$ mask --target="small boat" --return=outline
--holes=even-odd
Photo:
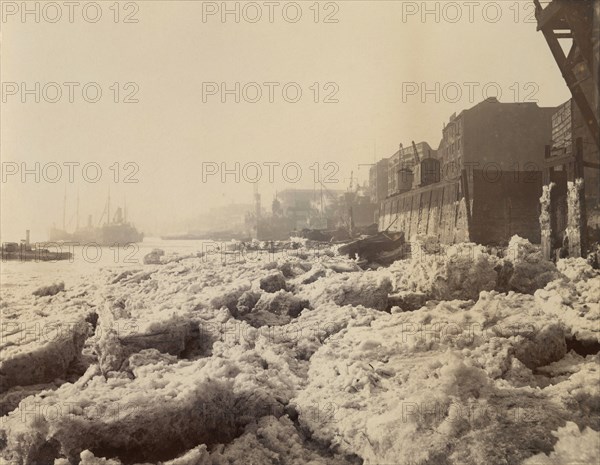
[[[410,245],[405,242],[403,233],[393,232],[395,233],[384,232],[380,232],[375,235],[367,236],[343,245],[338,248],[339,253],[348,256],[353,259],[358,258],[360,262],[364,264],[372,262],[389,265],[396,260],[406,258],[410,251]]]
[[[72,258],[73,254],[68,251],[62,251],[62,247],[58,246],[59,250],[53,251],[43,246],[36,244],[31,244],[29,238],[29,229],[26,232],[26,238],[19,243],[15,242],[4,242],[1,247],[0,252],[2,261],[49,261],[68,260]]]

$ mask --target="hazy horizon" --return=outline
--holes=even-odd
[[[62,224],[64,188],[67,192],[67,222],[73,219],[77,195],[80,199],[80,223],[85,223],[88,213],[97,219],[102,212],[109,189],[113,208],[127,202],[128,217],[144,232],[178,232],[184,224],[214,206],[252,202],[253,184],[249,182],[255,162],[264,169],[259,188],[266,209],[276,191],[288,188],[313,188],[317,165],[321,176],[331,174],[331,188],[346,189],[352,172],[362,185],[368,178],[368,164],[394,153],[400,143],[426,141],[436,149],[449,116],[484,100],[483,87],[502,90],[501,102],[536,101],[541,106],[558,106],[571,96],[543,37],[531,16],[530,2],[494,2],[480,2],[469,22],[466,6],[456,23],[451,11],[423,18],[409,8],[422,2],[355,1],[321,2],[317,24],[310,2],[299,2],[303,17],[293,24],[276,11],[270,23],[264,3],[261,20],[252,24],[251,10],[242,11],[240,22],[210,14],[213,2],[172,1],[137,1],[138,10],[122,11],[116,24],[109,3],[101,2],[103,19],[91,24],[75,14],[73,22],[22,21],[19,14],[2,16],[1,78],[3,83],[0,144],[3,170],[40,163],[40,183],[30,174],[23,183],[18,172],[2,180],[1,225],[3,240],[17,240],[30,228],[33,240],[44,240],[49,226]],[[31,88],[36,84],[59,83],[64,95],[57,103],[51,103],[55,89],[49,87],[38,103],[10,85],[24,83]],[[224,104],[209,83],[224,83],[233,88],[236,82],[248,92],[236,104],[230,94]],[[223,183],[218,174],[202,179],[207,167],[221,167],[222,162],[231,170],[239,163],[241,178],[238,183],[230,173]],[[79,90],[89,82],[98,83],[103,93],[98,103],[87,103]],[[97,183],[84,179],[79,167],[96,163],[103,172]],[[287,102],[280,91],[289,82],[303,91],[298,103]],[[493,3],[501,4],[501,19],[490,21],[492,10],[483,8]],[[54,176],[52,163],[62,167],[62,177],[55,183],[47,181]],[[68,101],[66,82],[76,82],[73,104]],[[65,164],[74,163],[74,183],[69,182]],[[412,82],[434,92],[413,94]],[[294,173],[280,170],[286,164],[302,173],[296,183]],[[263,97],[254,104],[256,86],[247,84],[257,82]],[[274,103],[269,102],[266,82],[272,85]],[[268,164],[274,168],[274,183],[268,181]],[[464,95],[455,100],[456,82]],[[138,23],[123,23],[128,14]],[[138,103],[122,103],[127,99],[138,99]],[[138,183],[124,182],[125,175]]]

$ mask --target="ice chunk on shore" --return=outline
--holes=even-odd
[[[100,323],[99,328],[99,334],[94,339],[94,347],[98,355],[100,367],[104,373],[121,370],[125,362],[130,355],[148,349],[156,349],[163,353],[177,356],[182,354],[198,341],[199,333],[198,324],[190,318],[180,316],[159,321],[150,326],[143,331],[137,331],[136,321],[120,319],[121,327],[113,321],[109,323]]]
[[[40,297],[53,296],[65,290],[65,286],[64,282],[60,282],[47,286],[43,286],[35,290],[32,295]]]
[[[272,416],[267,416],[247,426],[244,434],[235,440],[229,445],[220,448],[211,453],[211,465],[225,465],[241,463],[270,464],[303,465],[307,464],[314,465],[355,465],[357,461],[346,458],[329,450],[323,445],[311,443],[300,434],[288,417],[276,418]]]
[[[600,343],[600,272],[594,269],[581,258],[560,260],[557,266],[563,277],[549,283],[543,288],[535,292],[535,299],[539,308],[545,313],[559,319],[568,327],[573,338],[579,341],[596,344]]]
[[[299,295],[308,300],[313,308],[322,305],[334,303],[339,306],[350,305],[368,307],[383,311],[387,309],[389,294],[392,290],[392,284],[389,276],[381,273],[368,271],[353,273],[333,274],[306,285],[299,291]]]
[[[558,261],[558,277],[532,295],[523,292],[495,293],[499,259],[474,246],[480,256],[452,257],[444,247],[422,247],[423,257],[397,262],[388,269],[363,272],[351,260],[335,256],[331,263],[285,257],[223,265],[216,256],[190,258],[127,273],[113,272],[93,309],[81,299],[80,308],[101,313],[95,341],[116,328],[127,329],[100,349],[102,367],[93,364],[78,381],[42,392],[24,390],[7,399],[12,405],[25,397],[14,411],[0,420],[0,456],[11,465],[67,465],[68,461],[85,465],[219,465],[257,461],[264,463],[402,464],[439,462],[446,465],[519,464],[533,455],[550,460],[564,458],[556,434],[569,421],[577,425],[582,437],[572,442],[593,440],[590,431],[600,431],[600,386],[589,381],[600,373],[599,355],[567,354],[569,337],[593,339],[598,321],[592,303],[598,303],[598,273],[577,259]],[[286,279],[286,290],[267,293],[259,287],[260,278],[281,272]],[[204,351],[192,358],[185,342],[185,326],[201,327],[197,338]],[[410,313],[383,313],[395,302],[403,302]],[[256,310],[264,316],[254,327],[244,320]],[[310,307],[298,314],[297,299],[308,299]],[[62,300],[65,292],[38,301]]]
[[[410,260],[401,260],[396,262],[389,268],[389,272],[394,276],[394,292],[414,292],[426,294],[429,298],[437,300],[470,299],[476,300],[480,292],[492,290],[496,287],[497,274],[494,269],[498,262],[497,258],[488,254],[484,247],[474,244],[467,243],[445,247],[432,254],[425,251],[429,249],[417,249]]]
[[[276,292],[282,290],[286,290],[286,281],[284,275],[279,271],[260,278],[259,287],[266,292],[271,293]]]
[[[599,421],[591,406],[600,400],[597,387],[581,385],[581,381],[590,377],[590,369],[598,369],[598,359],[574,367],[575,373],[549,380],[543,375],[539,381],[534,371],[543,365],[559,361],[566,355],[565,338],[566,330],[537,308],[533,296],[512,293],[508,295],[484,292],[476,305],[460,301],[444,302],[433,308],[425,307],[415,312],[384,315],[373,321],[370,327],[351,327],[324,345],[311,357],[307,385],[293,401],[300,413],[299,420],[319,439],[330,441],[346,453],[354,453],[365,460],[365,464],[394,463],[402,464],[443,462],[449,465],[466,465],[518,463],[537,452],[550,453],[555,441],[551,433],[571,419],[581,425],[593,426]],[[315,418],[314,411],[317,405],[324,410],[321,416]]]
[[[527,240],[516,235],[511,238],[505,254],[505,261],[510,262],[513,267],[512,274],[508,282],[509,288],[519,292],[532,294],[538,289],[542,288],[551,281],[559,278],[560,274],[555,265],[551,262],[544,259],[540,247],[532,244]]]
[[[190,450],[179,457],[165,462],[153,463],[148,462],[135,464],[133,465],[212,465],[210,458],[210,454],[206,451],[206,446],[202,445]],[[119,459],[109,459],[101,457],[96,457],[93,452],[86,450],[81,452],[79,465],[124,465]],[[71,465],[71,463],[66,459],[56,459],[53,465]]]
[[[263,293],[251,311],[244,316],[242,318],[253,326],[258,327],[268,325],[279,325],[288,323],[299,315],[302,310],[308,307],[308,301],[300,298],[291,293],[282,290],[272,293]]]
[[[243,464],[270,465],[357,465],[359,461],[355,458],[347,458],[333,452],[323,445],[309,441],[298,431],[291,420],[287,417],[277,418],[273,416],[265,416],[249,424],[245,429],[242,435],[236,438],[229,444],[215,446],[212,451],[208,453],[206,446],[199,446],[172,460],[161,462],[161,465],[220,465]],[[102,458],[96,457],[91,451],[87,450],[80,453],[81,461],[78,465],[123,465],[120,460]],[[53,465],[70,465],[66,459],[57,459]],[[156,461],[152,463],[147,462],[139,465],[156,465]]]
[[[18,300],[8,297],[2,301],[2,321],[0,325],[0,350],[2,354],[0,361],[0,394],[14,386],[23,386],[53,382],[57,378],[65,378],[70,365],[80,357],[85,340],[92,331],[90,323],[94,310],[89,300],[80,298],[78,294],[86,292],[86,287],[41,297],[25,296]]]
[[[133,379],[123,374],[106,378],[93,372],[80,383],[65,384],[55,391],[23,399],[19,408],[3,418],[1,426],[5,443],[0,452],[2,458],[15,465],[27,465],[35,463],[49,463],[58,458],[66,458],[76,463],[82,451],[89,450],[100,457],[112,457],[130,463],[171,459],[196,446],[230,442],[247,423],[266,415],[282,416],[284,407],[300,380],[288,370],[284,359],[277,363],[278,356],[271,353],[272,361],[267,368],[261,362],[263,355],[258,351],[236,346],[210,358],[192,362],[182,361],[174,364],[167,360],[132,367]]]
[[[574,422],[568,422],[565,426],[558,429],[554,434],[558,439],[553,451],[548,455],[541,453],[529,458],[522,463],[522,465],[555,465],[578,464],[595,464],[600,463],[600,433],[590,428],[584,428],[582,432]]]

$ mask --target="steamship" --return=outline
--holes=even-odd
[[[102,215],[100,221],[104,218],[105,212],[107,220],[104,224],[96,226],[92,226],[92,219],[91,214],[88,218],[88,223],[86,227],[82,228],[78,228],[72,233],[67,232],[65,226],[61,229],[51,228],[49,232],[49,241],[57,243],[86,244],[96,244],[102,246],[112,246],[116,244],[122,245],[132,243],[142,242],[144,237],[143,233],[138,231],[132,223],[127,221],[126,214],[121,207],[117,208],[113,217],[110,216],[110,197],[109,197]]]

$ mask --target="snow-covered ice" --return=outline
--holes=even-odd
[[[300,248],[249,256],[212,253],[155,259],[139,268],[106,270],[93,277],[34,294],[5,290],[2,297],[2,381],[0,431],[0,463],[14,465],[220,465],[237,463],[367,465],[386,463],[410,465],[541,465],[598,461],[600,434],[600,274],[582,259],[561,259],[556,265],[542,260],[538,248],[515,236],[502,255],[472,243],[445,247],[423,238],[415,240],[412,257],[377,270],[364,271],[352,260],[302,241]],[[61,328],[49,337],[40,328]]]

